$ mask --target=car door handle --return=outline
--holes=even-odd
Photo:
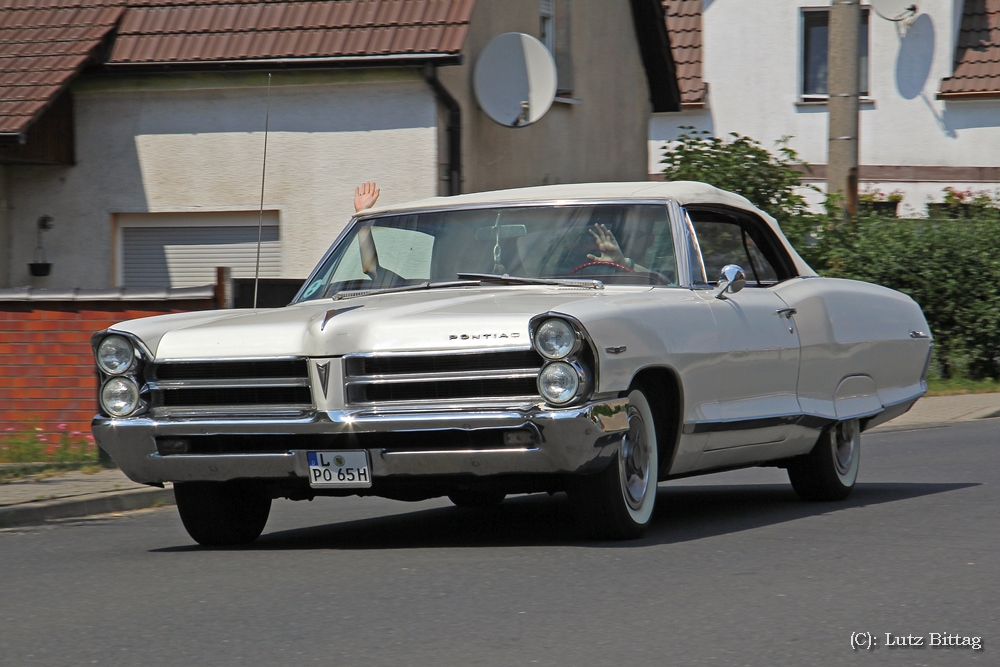
[[[776,313],[781,317],[785,317],[789,319],[794,315],[797,314],[797,309],[788,307],[790,308],[781,308],[776,310]]]

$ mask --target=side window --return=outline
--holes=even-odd
[[[768,261],[746,229],[734,220],[716,217],[712,219],[698,220],[696,215],[693,224],[704,265],[708,281],[715,283],[723,267],[729,264],[736,264],[744,269],[749,284],[764,284],[777,282],[779,278],[772,264]]]

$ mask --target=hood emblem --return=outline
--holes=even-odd
[[[343,313],[363,307],[362,305],[348,307],[328,310],[325,314],[320,329],[322,332],[329,320],[338,315]]]
[[[517,332],[510,333],[488,333],[466,334],[449,334],[449,340],[465,340],[496,339],[500,339],[519,338],[520,334]]]
[[[317,363],[317,370],[324,398],[327,397],[329,374],[329,361],[324,363]]]

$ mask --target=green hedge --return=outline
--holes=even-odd
[[[859,217],[851,226],[824,216],[801,216],[789,225],[790,239],[808,262],[822,275],[862,280],[883,285],[906,293],[921,305],[935,339],[935,355],[940,374],[946,379],[960,374],[975,379],[1000,377],[997,358],[1000,353],[1000,224],[994,210],[984,210],[975,216],[956,219],[902,219],[875,216]]]

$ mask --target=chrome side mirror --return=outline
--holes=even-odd
[[[718,286],[715,293],[716,298],[725,299],[727,294],[734,294],[742,290],[746,284],[746,278],[744,270],[740,266],[733,264],[723,266],[718,282]]]

